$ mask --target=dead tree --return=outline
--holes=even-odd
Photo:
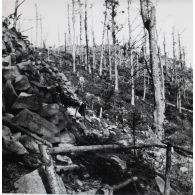
[[[82,5],[81,0],[77,1],[79,2],[79,12],[80,26],[80,38],[79,36],[80,40],[80,47],[79,51],[80,57],[80,64],[84,63],[83,62],[83,53],[82,38],[82,30],[83,32],[82,23],[83,19],[82,10]]]
[[[85,0],[85,20],[84,18],[85,26],[85,32],[86,46],[86,66],[88,69],[90,75],[91,73],[91,67],[89,61],[89,54],[88,39],[88,32],[87,28],[88,30],[87,17],[88,17],[87,14],[87,0]]]
[[[109,67],[109,72],[110,82],[112,79],[112,69],[111,58],[111,54],[110,43],[109,34],[109,30],[107,27],[107,37],[108,49],[108,53]]]
[[[71,33],[70,20],[70,13],[69,2],[67,6],[68,10],[68,34],[69,44],[69,48],[71,45]]]
[[[38,46],[38,9],[37,4],[35,4],[36,18],[35,17],[36,25],[36,33],[35,46]]]
[[[134,87],[135,89],[134,80],[134,60],[136,55],[134,52],[133,54],[129,54],[131,55],[130,60],[131,58],[131,105],[134,106],[135,104],[135,92]]]
[[[180,79],[179,80],[180,85],[178,87],[178,93],[177,91],[178,95],[177,98],[178,96],[178,109],[180,114],[182,112],[181,105],[181,88],[184,83],[181,82],[182,78]],[[183,69],[182,55],[181,46],[180,34],[178,32],[178,44],[179,54],[179,58],[180,68]]]
[[[95,40],[94,25],[93,10],[93,5],[91,6],[92,10],[92,28],[91,26],[92,30],[92,34],[93,48],[93,66],[92,64],[93,72],[96,68],[96,58],[95,60],[96,52],[95,54],[96,50]]]
[[[171,190],[170,183],[170,177],[171,171],[170,173],[171,169],[171,145],[169,144],[167,145],[166,156],[166,163],[165,178],[165,184],[164,191],[164,195],[170,195],[170,188]]]
[[[15,0],[15,7],[13,17],[14,15],[13,23],[13,27],[16,29],[17,20],[19,19],[20,15],[18,17],[18,8],[26,1],[24,0],[19,4],[19,0]]]
[[[76,55],[75,51],[76,53],[75,46],[75,0],[72,0],[72,21],[73,27],[72,25],[73,29],[73,47],[72,51],[73,61],[73,73],[76,73],[76,66],[75,61]]]
[[[131,59],[131,49],[132,51],[131,46],[131,28],[130,13],[130,8],[131,0],[128,0],[128,22],[129,36],[129,56],[128,54],[129,61],[129,67],[131,67],[132,60]]]
[[[101,49],[100,60],[100,64],[99,75],[102,76],[102,66],[103,60],[104,46],[104,39],[106,28],[107,13],[107,0],[105,1],[105,5],[104,20],[103,26],[102,39]]]
[[[116,33],[117,27],[115,19],[117,14],[117,7],[119,4],[118,0],[107,0],[108,6],[108,7],[111,11],[111,27],[112,35],[113,47],[114,51],[113,53],[114,65],[115,69],[114,67],[115,73],[115,92],[118,93],[118,67],[116,61],[116,50],[117,52],[116,43]]]
[[[173,65],[172,69],[171,80],[172,82],[174,78],[175,80],[175,73],[176,59],[176,55],[175,46],[176,44],[175,39],[175,34],[174,29],[173,27],[172,37],[172,41],[173,47],[172,45],[173,49],[173,64],[172,67]]]
[[[165,67],[165,75],[167,72],[167,58],[166,45],[166,40],[165,35],[164,33],[163,47],[164,51],[164,55]]]
[[[157,51],[156,26],[156,10],[154,6],[150,0],[140,0],[141,8],[141,13],[144,26],[147,30],[149,35],[150,58],[150,62],[152,73],[153,84],[154,92],[154,111],[153,116],[154,122],[153,120],[155,130],[157,135],[162,140],[164,132],[163,127],[163,126],[165,118],[165,103],[163,86],[164,81],[162,78],[162,73],[161,68],[159,65],[159,63],[157,55],[158,49]]]
[[[40,32],[41,36],[40,34],[41,39],[40,43],[40,47],[43,47],[43,28],[42,21],[42,17],[40,15]]]
[[[146,53],[146,41],[147,41],[145,29],[144,30],[144,37],[145,35],[144,42],[142,51],[143,53],[143,57],[144,61],[143,59],[144,63],[143,61],[145,67],[146,65],[145,59]],[[144,85],[143,96],[142,100],[145,101],[147,87],[146,84],[146,73],[147,71],[144,66]]]

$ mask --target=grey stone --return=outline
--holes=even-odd
[[[43,183],[38,171],[39,170],[36,170],[30,173],[25,175],[15,182],[14,185],[16,189],[17,193],[34,194],[47,194],[46,190]]]
[[[14,87],[16,90],[23,91],[29,89],[31,85],[30,84],[27,76],[23,75],[20,75],[16,77],[14,81]]]
[[[30,94],[22,92],[18,97],[12,106],[12,109],[28,109],[34,111],[35,111],[39,110],[41,106],[41,102],[37,96],[38,95]]]
[[[38,144],[33,138],[27,135],[22,135],[24,136],[20,137],[19,141],[23,144],[24,147],[30,151],[35,153],[39,153],[39,149]]]
[[[53,137],[56,133],[57,135],[58,131],[57,127],[50,122],[43,118],[37,114],[28,110],[29,109],[25,109],[23,110],[15,116],[13,120],[15,123],[28,129],[32,132],[36,133],[40,135],[50,136]]]

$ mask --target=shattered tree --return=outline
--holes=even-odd
[[[150,64],[152,72],[153,83],[154,91],[154,111],[153,115],[154,119],[154,124],[155,130],[157,134],[160,139],[163,139],[164,134],[164,130],[163,126],[165,118],[165,106],[164,91],[163,87],[164,83],[164,81],[162,78],[162,73],[161,68],[159,64],[157,53],[158,53],[157,45],[156,32],[156,10],[153,4],[150,0],[144,1],[146,0],[140,0],[141,10],[142,19],[145,27],[147,29],[149,36],[150,59]]]

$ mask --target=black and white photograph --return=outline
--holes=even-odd
[[[193,0],[2,0],[2,79],[1,92],[2,114],[1,149],[2,153],[1,174],[2,185],[1,192],[5,194],[49,194],[82,195],[193,195]]]

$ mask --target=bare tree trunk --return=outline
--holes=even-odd
[[[82,19],[83,21],[82,16],[82,5],[81,0],[79,0],[79,11],[80,25],[80,46],[79,53],[80,57],[79,60],[80,58],[80,63],[79,68],[83,62],[83,57],[82,52],[83,54],[82,41]]]
[[[127,0],[128,2],[128,22],[129,36],[129,50],[130,48],[129,55],[129,59],[130,57],[129,64],[130,62],[129,67],[131,67],[132,59],[131,61],[132,56],[131,41],[131,25],[130,16],[131,18],[130,13],[130,8],[131,0]]]
[[[163,45],[164,49],[165,63],[165,74],[167,74],[167,57],[166,46],[166,42],[165,35],[164,33],[164,38]]]
[[[119,67],[121,67],[122,61],[122,50],[120,49],[120,45],[119,48]]]
[[[15,0],[15,5],[14,18],[13,26],[16,30],[17,17],[17,13],[18,5],[19,0]]]
[[[96,52],[95,54],[96,51],[96,47],[95,49],[96,44],[95,46],[95,40],[94,27],[94,22],[93,17],[94,19],[93,14],[93,5],[92,8],[92,33],[93,47],[93,66],[92,64],[93,72],[96,68],[96,58],[95,60]]]
[[[107,2],[106,0],[105,10],[105,14],[103,27],[102,38],[101,52],[100,57],[100,64],[99,75],[102,76],[102,66],[103,60],[104,46],[104,38],[106,27],[107,13]]]
[[[169,145],[167,145],[166,156],[166,163],[165,178],[165,184],[164,191],[164,195],[170,195],[170,187],[171,189],[170,184],[170,177],[171,171],[170,173],[171,169],[171,146]]]
[[[143,96],[142,100],[145,101],[147,87],[146,82],[146,70],[147,72],[146,67],[146,62],[145,62],[147,50],[146,48],[147,40],[145,28],[144,29],[144,38],[143,51],[144,65],[144,85]]]
[[[181,89],[179,87],[178,92],[178,107],[179,113],[182,113],[181,104]]]
[[[173,65],[172,69],[171,80],[172,80],[172,82],[175,77],[175,72],[176,58],[175,46],[176,42],[175,43],[175,38],[174,27],[173,29],[172,35],[173,43]]]
[[[161,68],[158,63],[157,52],[156,30],[156,12],[155,8],[150,0],[146,1],[144,0],[140,0],[141,8],[141,13],[143,21],[145,27],[148,31],[149,35],[150,57],[150,61],[152,69],[152,73],[154,89],[154,125],[156,133],[159,138],[159,139],[163,139],[164,133],[163,126],[165,118],[164,111],[165,113],[165,103],[163,85],[164,82],[162,78],[162,73]],[[148,4],[150,7],[150,14],[148,14]]]
[[[96,57],[95,59],[96,53],[95,42],[93,40],[93,72],[96,68]]]
[[[87,54],[86,59],[87,57],[86,62],[87,64],[86,65],[88,69],[89,73],[90,75],[91,73],[91,68],[89,62],[89,55],[88,40],[88,34],[87,30],[88,32],[87,27],[88,27],[87,24],[88,26],[87,21],[87,0],[85,0],[85,32],[86,46],[86,56]]]
[[[139,69],[139,55],[137,53],[136,58],[136,77],[139,78],[139,72],[140,74]]]
[[[119,89],[118,86],[118,68],[116,60],[116,47],[114,44],[114,57],[115,71],[115,91],[117,94]]]
[[[109,35],[109,31],[107,28],[107,34],[108,48],[108,54],[109,66],[109,70],[110,82],[112,79],[112,70],[111,57],[110,44]]]
[[[65,52],[65,57],[66,55],[66,33],[64,34],[65,36],[65,48],[64,46]]]
[[[38,44],[38,8],[36,3],[35,5],[36,17],[35,22],[36,20],[36,28],[35,26],[36,30],[36,34],[35,45],[37,48]]]
[[[145,101],[146,93],[146,70],[144,68],[144,85],[143,96],[142,100]]]
[[[76,73],[76,67],[75,60],[76,56],[75,53],[76,55],[75,51],[76,53],[75,46],[75,2],[76,1],[72,0],[72,16],[73,30],[73,48],[72,52],[73,60],[73,73]]]
[[[67,6],[68,8],[68,32],[69,44],[68,42],[69,46],[70,47],[72,43],[71,42],[71,33],[70,20],[70,13],[69,2]]]
[[[132,55],[131,58],[131,105],[133,105],[134,107],[135,103],[135,98],[134,83],[134,55]]]

